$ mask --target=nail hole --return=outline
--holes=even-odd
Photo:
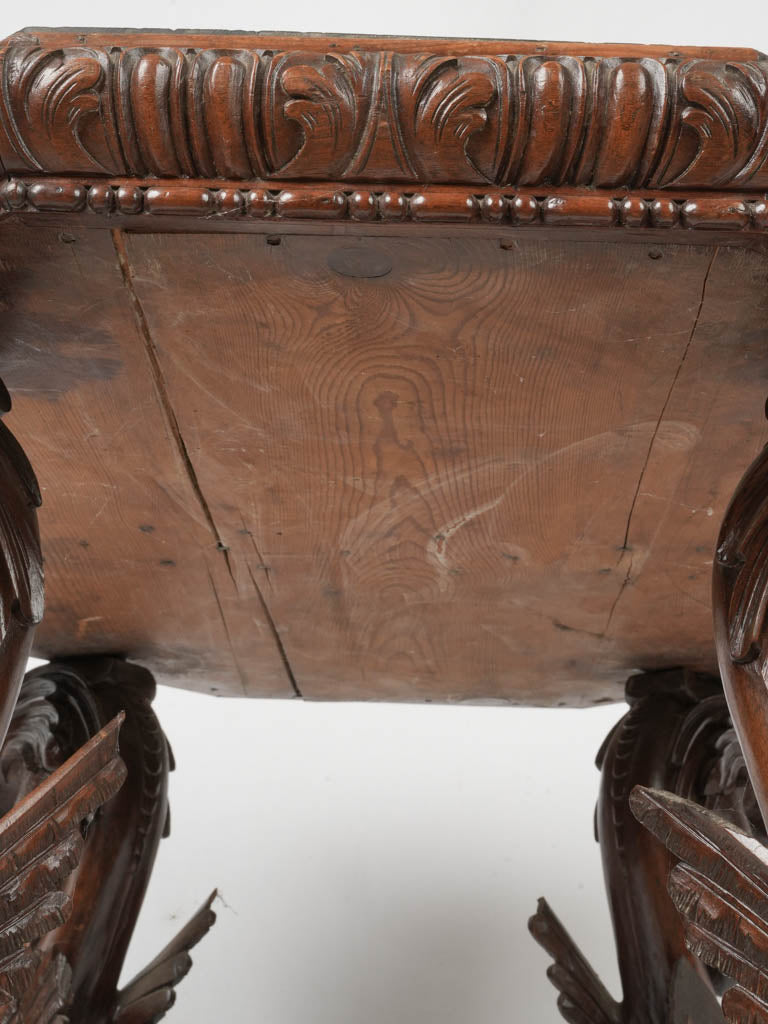
[[[662,251],[658,249],[651,249],[648,254],[649,258],[655,260],[662,258]]]
[[[267,236],[266,241],[268,245],[276,246],[281,244],[281,236]]]

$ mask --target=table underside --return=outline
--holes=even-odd
[[[40,518],[47,573],[46,616],[36,636],[39,655],[118,652],[149,666],[163,682],[228,695],[390,700],[581,704],[619,698],[629,671],[676,665],[714,669],[709,590],[714,541],[728,499],[744,469],[768,438],[761,412],[768,382],[768,258],[744,247],[515,237],[292,234],[135,233],[7,222],[0,234],[3,286],[0,332],[5,380],[14,399],[13,424],[38,474],[44,500]]]

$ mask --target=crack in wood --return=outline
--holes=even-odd
[[[148,360],[156,392],[167,423],[189,482],[219,551],[223,554],[229,575],[236,588],[237,584],[233,570],[229,545],[225,543],[204,493],[183,436],[177,416],[173,407],[160,363],[159,356],[143,307],[134,287],[133,276],[125,242],[124,231],[114,228],[111,233],[121,275]],[[302,696],[284,646],[264,596],[246,559],[248,571],[267,624],[271,633],[290,684],[297,698]],[[238,661],[223,606],[206,561],[207,572],[235,665],[245,692],[248,692],[247,679]],[[251,541],[258,555],[258,548],[252,536]]]
[[[206,571],[217,608],[234,663],[236,669],[245,695],[248,694],[247,678],[240,664],[232,638],[224,609],[209,566],[206,559]]]
[[[701,294],[696,314],[688,338],[655,425],[633,497],[628,516],[621,549],[622,553],[628,550],[628,544],[632,518],[651,457],[654,445],[673,393],[690,349],[701,315],[705,299],[707,286],[711,272],[719,247],[715,247],[703,279]]]
[[[618,565],[626,553],[630,552],[630,560],[628,568],[609,613],[603,633],[607,637],[619,602],[632,580],[633,557],[629,543],[631,525],[636,506],[649,465],[656,440],[670,402],[691,347],[703,310],[707,288],[713,266],[719,250],[717,245],[713,252],[704,276],[698,306],[687,341],[680,358],[652,433],[643,465],[640,472],[627,519]]]
[[[260,586],[255,577],[250,564],[246,559],[247,570],[261,605],[265,617],[271,631],[290,682],[295,694],[299,698],[304,698],[298,685],[287,655],[285,647]]]
[[[617,593],[610,610],[608,616],[603,632],[603,638],[608,636],[611,624],[618,605],[621,598],[632,581],[633,554],[630,554],[630,562],[618,592]]]

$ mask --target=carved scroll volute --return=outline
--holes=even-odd
[[[266,69],[262,106],[264,148],[270,173],[293,178],[331,178],[349,176],[358,166],[363,166],[373,141],[376,125],[368,122],[371,104],[377,104],[382,54],[326,54],[292,52],[274,55]]]
[[[764,63],[727,63],[694,60],[679,64],[674,73],[673,104],[665,148],[650,184],[654,186],[711,187],[742,184],[754,188],[765,188],[768,182],[768,74]]]
[[[713,570],[713,606],[716,643],[721,674],[732,717],[740,740],[749,773],[764,821],[768,821],[768,451],[766,447],[750,467],[739,485],[728,509],[719,536]]]
[[[487,183],[495,181],[506,158],[512,121],[510,106],[512,95],[506,62],[502,58],[435,56],[397,56],[392,64],[397,106],[389,122],[394,141],[401,146],[403,168],[412,179],[442,183],[469,182]]]
[[[62,167],[69,173],[120,174],[122,165],[109,107],[109,91],[107,87],[109,60],[105,51],[80,47],[56,50],[43,49],[32,40],[17,43],[6,52],[2,65],[0,99],[4,114],[0,119],[6,137],[2,146],[6,171],[37,171]]]

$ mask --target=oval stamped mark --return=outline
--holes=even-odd
[[[385,276],[392,271],[392,260],[389,254],[380,246],[361,245],[341,247],[332,251],[328,259],[328,264],[331,269],[340,275],[358,278],[376,278]]]

